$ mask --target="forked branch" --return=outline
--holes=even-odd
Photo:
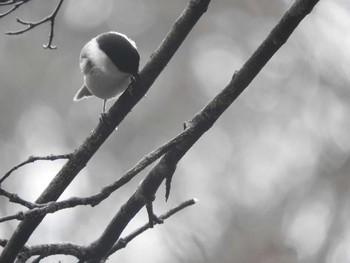
[[[7,35],[17,35],[22,34],[31,30],[38,26],[48,22],[50,23],[50,31],[48,43],[42,46],[46,49],[54,49],[58,48],[51,43],[53,43],[55,24],[55,20],[58,13],[64,1],[65,0],[59,0],[59,2],[56,8],[51,15],[48,16],[39,21],[35,22],[26,21],[22,19],[18,18],[16,20],[18,23],[25,26],[25,28],[20,30],[6,32]],[[0,4],[3,5],[13,5],[12,8],[5,12],[1,14],[0,13],[0,18],[4,17],[12,13],[24,4],[30,1],[31,0],[24,0],[20,1],[12,0],[14,1],[10,1]]]
[[[61,243],[57,244],[48,244],[29,246],[24,246],[20,253],[20,258],[17,262],[25,262],[32,257],[39,256],[32,262],[38,262],[42,259],[54,255],[62,254],[63,255],[70,255],[76,257],[80,262],[84,262],[89,256],[93,252],[89,250],[90,246],[85,246],[69,243]],[[150,225],[146,224],[138,228],[128,235],[120,239],[110,251],[109,250],[108,256],[113,254],[120,249],[125,248],[128,243],[148,229]],[[160,216],[158,217],[164,221],[176,213],[196,203],[198,201],[195,199],[190,199],[176,206]],[[0,239],[0,246],[5,247],[9,240],[4,239]]]

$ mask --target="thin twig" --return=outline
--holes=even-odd
[[[5,33],[8,35],[17,35],[22,34],[33,29],[38,26],[47,22],[50,22],[50,32],[49,39],[48,43],[42,46],[46,49],[55,49],[58,47],[52,45],[53,40],[54,36],[54,30],[55,20],[58,13],[64,1],[65,0],[60,0],[56,8],[52,14],[41,20],[37,22],[33,22],[25,21],[19,18],[17,18],[17,22],[23,25],[27,26],[27,27],[21,30],[15,31],[10,31]],[[16,4],[12,10],[10,10],[10,14],[12,12],[20,6],[20,4],[17,8],[16,6],[20,3]],[[8,12],[4,14],[8,16]]]
[[[112,254],[121,249],[126,247],[127,244],[145,231],[149,229],[150,229],[150,227],[149,223],[147,223],[135,230],[131,233],[128,235],[124,237],[119,239],[117,242],[111,249],[108,253],[108,256],[112,255]],[[190,206],[198,202],[198,199],[194,198],[189,200],[188,200],[171,209],[167,212],[159,216],[158,218],[162,220],[165,220],[174,214],[189,206]]]
[[[14,4],[13,5],[13,7],[7,11],[3,13],[0,14],[0,18],[2,18],[10,14],[20,7],[21,6],[29,1],[30,0],[24,0],[20,1],[12,0],[14,1],[9,1],[4,3],[0,3],[0,6],[5,6]]]
[[[24,206],[30,209],[31,209],[42,206],[41,204],[36,204],[25,200],[18,196],[18,194],[15,194],[10,192],[6,190],[1,187],[0,188],[0,195],[8,198],[10,202],[19,204]]]
[[[174,138],[145,156],[132,168],[116,181],[105,187],[98,193],[88,197],[72,197],[65,200],[43,204],[38,204],[29,202],[21,198],[17,195],[9,192],[0,187],[0,195],[6,196],[11,202],[20,204],[32,210],[22,211],[8,217],[0,219],[0,222],[11,220],[23,220],[26,218],[33,218],[56,212],[64,209],[71,208],[82,205],[88,205],[95,206],[107,198],[115,191],[127,183],[141,171],[158,159],[175,145],[183,141],[187,137],[190,132],[190,129],[184,131]],[[49,156],[47,157],[31,157],[26,161],[17,166],[20,166],[34,161],[33,159],[47,160],[48,157],[52,158],[54,156]]]
[[[128,171],[119,179],[113,183],[106,187],[102,188],[101,194],[108,195],[107,197],[116,190],[127,183],[141,171],[158,159],[176,145],[180,143],[190,136],[191,130],[187,129],[157,149],[146,155],[141,160],[137,162],[135,166]]]
[[[4,180],[12,174],[12,172],[13,172],[19,168],[27,164],[32,163],[39,160],[48,160],[52,161],[60,159],[70,159],[71,155],[72,154],[64,154],[62,155],[51,155],[43,157],[35,156],[31,156],[25,161],[15,166],[6,173],[0,180],[0,185],[2,184]]]
[[[58,13],[62,5],[64,0],[60,0],[60,1],[52,15],[50,26],[50,31],[49,40],[48,44],[42,46],[46,49],[55,49],[58,47],[56,46],[52,46],[52,44],[54,36],[54,32],[55,20]]]
[[[18,1],[14,0],[7,0],[9,1],[4,2],[6,1],[2,2],[0,2],[0,6],[5,6],[14,4]]]
[[[20,213],[18,213],[13,215],[7,216],[0,218],[0,223],[1,223],[12,220],[23,220],[24,218],[20,216]]]

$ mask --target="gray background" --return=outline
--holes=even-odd
[[[187,199],[195,197],[201,200],[198,204],[185,210],[139,237],[125,249],[111,257],[111,262],[257,262],[350,262],[349,199],[350,175],[350,133],[349,89],[350,75],[350,2],[346,0],[323,0],[301,24],[289,40],[267,65],[249,87],[211,129],[191,150],[180,163],[173,180],[172,191],[169,202],[165,203],[163,187],[159,192],[155,204],[155,212],[159,214]],[[76,103],[71,100],[82,83],[78,60],[80,50],[85,43],[97,34],[112,30],[125,33],[136,42],[141,56],[141,69],[185,7],[187,1],[70,0],[65,2],[57,18],[54,42],[59,48],[55,51],[43,50],[42,45],[48,41],[49,25],[44,25],[22,36],[5,36],[4,32],[22,28],[15,22],[15,17],[35,21],[49,14],[55,7],[56,1],[34,1],[24,6],[12,16],[0,20],[0,168],[2,174],[31,155],[63,154],[73,151],[96,125],[103,101],[93,98]],[[61,198],[91,195],[118,178],[138,161],[141,157],[181,132],[183,121],[188,120],[228,83],[234,71],[238,70],[267,35],[293,1],[281,0],[221,0],[214,1],[144,99],[133,110],[67,190]],[[94,208],[84,207],[63,211],[46,217],[29,241],[34,244],[68,241],[85,245],[96,239],[122,203],[126,201],[146,173],[145,171],[99,206]],[[64,163],[64,161],[34,163],[16,172],[4,183],[6,188],[33,202]],[[8,215],[18,211],[20,207],[7,202],[1,197],[0,216]],[[126,230],[124,235],[147,221],[147,214],[143,209]],[[0,225],[0,238],[9,237],[16,226],[15,222]],[[59,256],[54,261],[70,262],[67,257]],[[54,262],[53,257],[44,262]]]

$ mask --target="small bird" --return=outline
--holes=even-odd
[[[106,101],[109,99],[116,98],[124,92],[132,82],[139,79],[139,63],[140,57],[135,42],[123,34],[111,31],[99,35],[87,42],[80,52],[80,66],[81,70],[84,75],[84,84],[78,91],[74,97],[74,102],[93,95],[99,98],[103,99],[103,104],[102,115],[104,115],[106,111]]]

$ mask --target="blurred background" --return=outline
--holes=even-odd
[[[277,53],[248,88],[187,154],[180,163],[174,177],[169,202],[164,201],[164,186],[158,193],[154,212],[161,214],[184,200],[195,197],[201,200],[197,204],[175,215],[160,226],[146,232],[110,258],[110,262],[202,262],[239,263],[350,262],[350,232],[349,228],[350,204],[350,105],[350,2],[346,0],[322,0],[301,24],[286,44]],[[21,29],[15,17],[31,21],[39,20],[54,11],[57,1],[33,1],[23,6],[11,16],[1,19],[0,30],[0,170],[1,175],[31,155],[43,156],[73,152],[97,124],[102,104],[101,100],[94,98],[75,103],[71,100],[82,83],[78,60],[81,47],[90,39],[100,33],[113,30],[125,33],[137,43],[141,59],[141,68],[148,60],[186,5],[188,1],[66,0],[57,18],[54,43],[59,48],[54,51],[42,49],[42,44],[47,44],[49,32],[48,23],[20,36],[6,36],[4,32]],[[182,123],[188,120],[230,81],[234,71],[239,69],[276,24],[294,0],[218,0],[211,3],[208,11],[195,27],[143,100],[138,104],[66,191],[61,198],[91,195],[118,178],[142,157],[182,131]],[[96,239],[119,208],[129,198],[149,169],[136,177],[127,185],[97,207],[81,207],[63,211],[47,216],[31,238],[29,244],[68,242],[87,244]],[[3,184],[5,188],[33,202],[66,161],[32,163],[16,172]],[[22,207],[7,203],[6,198],[0,198],[0,217],[19,211]],[[123,233],[125,235],[147,221],[147,212],[142,210]],[[18,222],[0,224],[0,238],[9,238]],[[76,262],[73,258],[64,256],[49,257],[45,262]]]

